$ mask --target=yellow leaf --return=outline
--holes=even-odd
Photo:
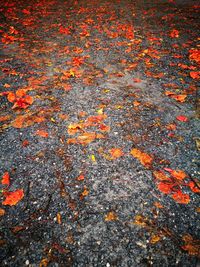
[[[91,160],[94,162],[96,162],[96,159],[94,155],[91,155]]]
[[[97,113],[100,115],[104,114],[103,113],[103,108],[99,109],[98,108]]]

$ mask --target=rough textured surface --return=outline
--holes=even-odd
[[[7,171],[10,175],[11,184],[9,190],[24,189],[24,198],[13,206],[1,206],[5,213],[1,218],[1,231],[0,250],[2,266],[88,266],[125,267],[160,266],[165,267],[169,266],[194,267],[198,265],[199,233],[199,206],[198,161],[199,135],[198,78],[190,73],[199,71],[197,59],[191,57],[191,49],[197,49],[199,22],[198,1],[70,1],[53,0],[49,1],[9,1],[1,0],[1,7],[1,91],[1,176]],[[160,169],[168,176],[169,170],[183,170],[188,175],[184,181],[176,180],[176,188],[166,194],[158,190],[158,182],[153,174]],[[8,98],[9,92],[15,92],[19,89],[24,89],[35,101],[26,108],[12,108],[13,104]],[[151,164],[144,164],[130,153],[134,147],[151,156],[153,160]],[[190,197],[189,204],[179,204],[171,196],[177,189]],[[71,143],[87,132],[95,133],[88,144]],[[124,154],[113,159],[110,152],[111,148],[119,148]],[[186,95],[185,101],[181,102],[173,98],[174,95]],[[15,122],[22,115],[26,116],[21,126]],[[179,121],[175,118],[181,115],[186,116],[187,122]],[[48,133],[48,137],[37,135],[38,129]],[[1,203],[5,198],[5,185],[2,185]],[[74,130],[74,134],[70,135],[70,127],[76,123]],[[187,185],[194,182],[195,191]],[[166,91],[174,92],[167,97]],[[103,138],[98,138],[98,134],[103,134]],[[91,125],[85,127],[89,120]],[[78,138],[70,142],[70,138]],[[44,119],[38,122],[39,117]]]

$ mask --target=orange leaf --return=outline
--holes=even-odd
[[[81,131],[83,127],[82,124],[70,124],[68,127],[68,133],[69,135],[73,135],[76,134],[76,133]]]
[[[4,116],[0,116],[0,122],[3,122],[8,120],[12,117],[10,115],[6,115]]]
[[[152,164],[153,158],[149,155],[146,153],[142,152],[138,149],[135,148],[131,150],[130,154],[139,160],[140,160],[141,164],[145,166],[148,166]]]
[[[166,95],[174,99],[179,102],[185,102],[185,100],[187,96],[188,95],[183,94],[177,95],[173,92],[169,91],[165,91],[165,95]]]
[[[157,186],[159,190],[160,191],[165,194],[167,194],[171,193],[172,187],[173,185],[168,183],[162,182],[161,182],[157,184]]]
[[[58,224],[61,224],[62,222],[62,218],[60,213],[58,212],[56,217]]]
[[[35,134],[45,138],[49,137],[48,136],[48,132],[47,132],[44,130],[37,130]]]
[[[189,59],[198,62],[196,63],[200,63],[200,49],[191,49],[190,51],[189,49],[190,56],[189,54]]]
[[[4,216],[5,214],[5,210],[1,208],[0,209],[0,216]]]
[[[81,174],[76,178],[78,181],[83,181],[84,180],[84,176],[85,175]]]
[[[200,77],[200,71],[192,71],[191,70],[190,75],[193,79],[199,79]]]
[[[24,97],[26,95],[26,91],[28,90],[22,89],[18,89],[16,92],[16,96],[20,98],[20,97]]]
[[[124,155],[123,151],[119,148],[113,148],[109,150],[110,154],[112,155],[113,159],[116,159]]]
[[[180,191],[177,192],[172,195],[172,197],[177,203],[184,204],[188,204],[190,202],[190,198],[188,194],[185,194]]]
[[[114,221],[118,219],[118,218],[115,212],[107,212],[109,213],[105,216],[104,220],[105,218],[105,221]]]
[[[10,176],[8,172],[5,172],[2,177],[2,183],[1,181],[2,185],[6,185],[9,186],[10,184]]]
[[[164,172],[162,171],[154,171],[153,174],[154,175],[156,179],[163,181],[170,181],[170,178],[166,176]]]
[[[16,100],[15,94],[13,92],[9,92],[7,96],[7,100],[12,103]]]
[[[177,170],[173,170],[170,172],[173,177],[179,180],[182,180],[186,178],[187,176],[187,174],[183,171],[179,170],[175,171]]]
[[[195,193],[200,193],[200,190],[197,186],[193,181],[190,181],[188,184],[189,188],[190,186],[191,191],[193,191]]]
[[[6,192],[4,193],[5,199],[2,203],[4,205],[8,205],[12,206],[17,204],[24,196],[24,194],[23,189],[19,189],[13,192]]]

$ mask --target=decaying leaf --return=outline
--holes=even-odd
[[[80,199],[83,200],[83,198],[87,196],[89,193],[89,191],[86,186],[84,186],[84,190],[83,191],[80,195]]]
[[[182,250],[183,249],[188,252],[188,254],[195,256],[198,256],[199,258],[200,253],[199,255],[200,249],[200,240],[195,239],[189,234],[187,234],[183,236],[182,239],[183,240],[185,244],[182,246]]]
[[[134,224],[144,227],[148,226],[149,222],[149,221],[145,216],[141,215],[136,215],[134,220]]]

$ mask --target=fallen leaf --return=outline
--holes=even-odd
[[[58,212],[56,216],[56,217],[58,224],[61,224],[62,217],[61,219],[61,214]]]
[[[73,135],[84,130],[81,129],[83,129],[83,125],[81,124],[70,124],[68,127],[68,133],[69,135]]]
[[[159,202],[154,202],[154,206],[161,209],[164,208],[162,204]]]
[[[144,227],[148,226],[149,221],[148,220],[145,216],[141,215],[136,215],[135,217],[134,224]]]
[[[100,131],[103,132],[110,132],[110,126],[108,126],[104,124],[100,124],[99,127]]]
[[[183,247],[182,245],[182,249],[183,249],[189,253],[191,255],[199,257],[197,256],[199,256],[200,248],[200,240],[196,239],[195,239],[189,234],[185,234],[182,238],[182,239],[185,243]]]
[[[182,103],[185,102],[185,101],[187,97],[187,95],[183,94],[178,95],[173,92],[169,91],[165,91],[165,95],[166,95],[176,100],[177,101]]]
[[[5,197],[5,200],[1,203],[4,205],[8,205],[12,206],[17,204],[24,196],[24,192],[23,189],[18,189],[18,190],[11,192],[5,192],[3,193]]]
[[[24,147],[27,147],[29,145],[29,141],[28,140],[24,140],[22,143],[23,148]]]
[[[180,170],[175,171],[177,170],[172,170],[170,173],[173,177],[179,180],[184,180],[187,176],[187,175],[184,171]]]
[[[47,132],[44,130],[38,130],[35,132],[35,136],[36,135],[46,138],[49,136],[48,132]]]
[[[17,226],[16,226],[11,229],[14,234],[16,234],[21,231],[26,229],[26,227],[24,226],[19,226],[21,225]]]
[[[115,212],[111,211],[113,212],[108,212],[106,216],[104,217],[105,221],[114,221],[118,219],[118,218]]]
[[[5,121],[10,120],[11,116],[10,115],[6,115],[4,116],[0,116],[0,122],[4,122]]]
[[[152,244],[154,244],[158,242],[159,240],[160,242],[161,237],[159,235],[153,234],[151,237],[149,242]]]
[[[84,186],[84,190],[83,191],[80,195],[80,200],[84,200],[82,199],[87,196],[89,193],[89,191],[86,186]]]
[[[1,208],[0,209],[0,216],[4,216],[5,214],[5,210]]]
[[[9,186],[10,184],[10,176],[8,172],[5,172],[2,177],[1,185],[2,183],[2,185],[6,185]]]
[[[170,34],[170,37],[174,38],[178,38],[179,36],[179,31],[175,29],[174,29],[170,32],[169,36]]]
[[[191,78],[195,79],[199,79],[200,77],[200,71],[191,71],[190,74]]]
[[[84,176],[85,175],[81,174],[76,178],[78,181],[83,181],[84,180]]]
[[[189,50],[189,59],[195,61],[200,64],[200,49],[193,49],[195,48]]]
[[[199,190],[200,185],[198,188],[197,184],[198,186],[198,183],[195,184],[193,181],[189,181],[191,182],[187,182],[189,183],[187,184],[189,188],[190,188],[192,192],[196,193],[200,193],[200,188]]]
[[[115,159],[116,159],[124,155],[123,151],[119,148],[113,148],[109,150],[109,152],[114,160]]]
[[[179,121],[186,122],[188,121],[188,118],[187,117],[183,115],[180,115],[175,118]]]
[[[153,158],[149,155],[148,154],[143,152],[138,149],[134,148],[135,149],[132,149],[130,153],[131,155],[139,160],[140,160],[141,164],[145,166],[150,166],[152,164]]]
[[[170,183],[160,182],[157,184],[157,188],[160,189],[158,190],[165,194],[167,194],[171,193],[173,185]]]
[[[39,264],[39,267],[47,267],[49,263],[50,260],[48,258],[44,258],[44,260],[43,258]]]
[[[176,192],[172,194],[172,198],[178,203],[181,204],[188,204],[190,202],[190,198],[188,194],[185,194],[181,192],[183,191],[179,191],[177,192]]]
[[[159,170],[160,171],[154,171],[153,173],[154,177],[158,180],[165,181],[171,181],[171,179],[167,176],[166,175],[163,171]]]

